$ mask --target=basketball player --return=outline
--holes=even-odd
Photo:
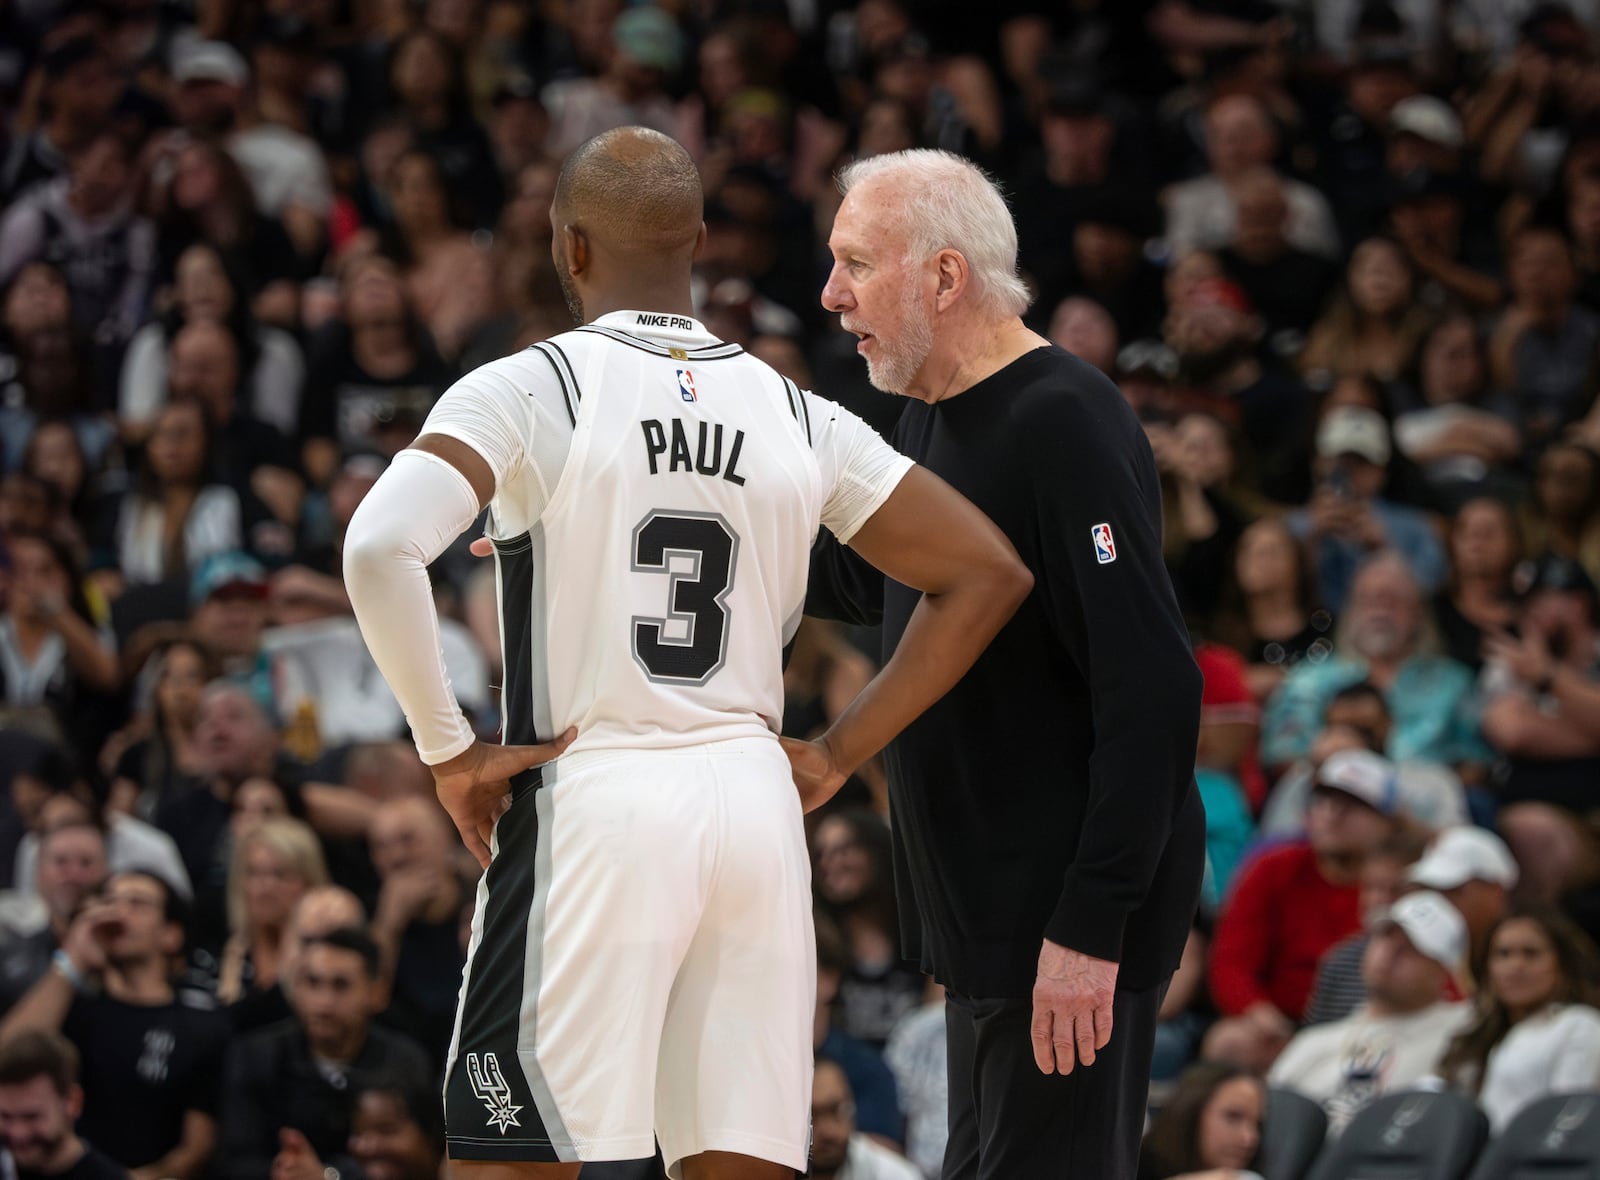
[[[344,568],[358,619],[466,844],[485,863],[445,1090],[449,1151],[459,1180],[574,1177],[583,1161],[648,1157],[658,1139],[672,1175],[690,1180],[775,1180],[805,1166],[814,976],[808,861],[794,779],[776,735],[782,710],[781,649],[799,622],[811,543],[822,523],[891,577],[926,593],[899,652],[832,727],[827,748],[835,771],[848,773],[956,681],[1032,585],[1009,542],[961,496],[896,453],[858,419],[707,333],[691,314],[690,266],[704,239],[699,176],[684,149],[658,133],[624,127],[580,146],[562,169],[552,211],[555,263],[580,328],[478,369],[445,392],[418,438],[374,487],[350,525]],[[487,506],[497,558],[504,647],[503,732],[508,747],[475,742],[445,680],[426,567]]]

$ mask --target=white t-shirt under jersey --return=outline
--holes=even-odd
[[[770,734],[779,727],[783,707],[781,651],[799,624],[812,543],[822,523],[846,542],[888,497],[911,464],[848,410],[803,391],[735,345],[720,343],[692,318],[651,312],[619,312],[477,369],[448,389],[430,415],[423,431],[458,438],[484,457],[496,477],[490,531],[496,542],[506,669],[506,741],[539,740],[577,725],[576,749],[670,747]]]

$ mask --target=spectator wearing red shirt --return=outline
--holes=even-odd
[[[1367,856],[1394,830],[1398,790],[1392,763],[1368,750],[1345,750],[1329,756],[1320,766],[1306,816],[1306,840],[1273,849],[1245,866],[1218,920],[1210,969],[1211,994],[1223,1018],[1207,1036],[1203,1055],[1264,1071],[1292,1035],[1308,1000],[1319,959],[1330,947],[1360,928],[1358,875]]]

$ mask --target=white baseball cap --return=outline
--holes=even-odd
[[[1325,457],[1354,454],[1378,466],[1387,464],[1391,455],[1388,425],[1382,416],[1374,410],[1359,406],[1341,406],[1331,409],[1323,418],[1316,432],[1316,449],[1318,454]]]
[[[1449,149],[1460,149],[1464,143],[1463,123],[1453,107],[1442,99],[1430,95],[1422,94],[1408,97],[1395,104],[1390,115],[1390,128],[1392,132],[1410,134],[1429,142]]]
[[[1393,764],[1378,754],[1364,749],[1341,750],[1329,756],[1317,771],[1313,786],[1338,791],[1350,795],[1385,815],[1393,815],[1398,807],[1399,786]]]
[[[176,53],[173,68],[174,79],[181,84],[194,81],[212,81],[234,86],[242,86],[249,80],[249,68],[242,55],[228,43],[220,41],[195,41]]]
[[[1510,888],[1517,884],[1520,874],[1518,865],[1506,844],[1492,832],[1471,825],[1458,825],[1445,828],[1434,838],[1424,856],[1409,871],[1408,880],[1431,890],[1450,890],[1474,880],[1480,880]]]
[[[1392,927],[1400,929],[1418,952],[1437,962],[1452,974],[1461,970],[1468,945],[1467,929],[1463,917],[1449,901],[1436,892],[1420,891],[1403,896],[1379,915],[1372,928],[1375,934]]]

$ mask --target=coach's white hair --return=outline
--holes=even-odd
[[[913,149],[870,157],[847,166],[840,174],[839,185],[843,194],[866,181],[888,179],[899,183],[898,209],[914,250],[924,259],[944,249],[954,249],[965,258],[976,281],[975,297],[982,307],[999,316],[1020,316],[1030,304],[1030,294],[1017,273],[1018,240],[1012,215],[996,182],[973,162],[949,152],[929,149]]]

